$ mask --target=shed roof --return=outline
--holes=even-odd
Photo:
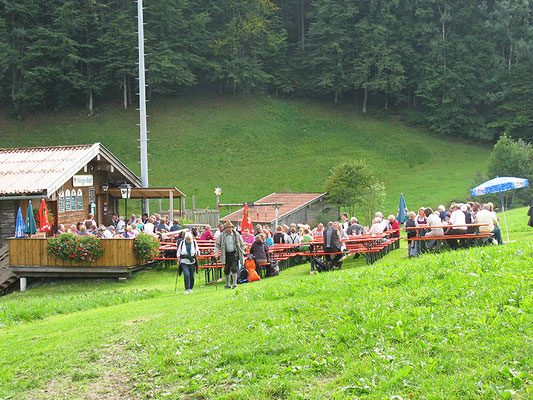
[[[96,157],[102,158],[110,164],[135,187],[141,186],[140,179],[124,164],[100,143],[96,143],[92,145],[80,145],[5,149],[0,149],[0,197],[27,195],[35,194],[49,197],[86,165]]]
[[[254,204],[269,203],[280,203],[284,204],[279,208],[278,218],[280,219],[298,211],[303,208],[323,198],[328,193],[322,192],[324,193],[273,193],[255,202]],[[275,220],[275,209],[271,206],[253,207],[249,209],[249,215],[251,218],[253,223],[273,223]],[[222,218],[221,220],[238,221],[242,220],[244,209],[242,208]]]
[[[132,188],[130,196],[130,199],[159,199],[168,198],[172,192],[174,198],[186,197],[186,195],[178,189],[174,187],[165,187],[161,188]],[[110,188],[108,191],[109,194],[116,198],[120,198],[121,196],[120,188]]]

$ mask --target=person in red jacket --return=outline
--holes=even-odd
[[[394,215],[389,215],[388,218],[388,220],[391,226],[391,230],[393,233],[393,237],[399,237],[400,233],[400,226],[399,221],[397,221]]]

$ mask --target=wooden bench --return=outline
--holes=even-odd
[[[479,232],[469,233],[465,229],[465,233],[433,236],[424,235],[420,235],[420,230],[442,229],[446,230],[450,229],[465,228],[473,228],[476,230],[483,226],[487,226],[490,224],[487,223],[483,224],[468,224],[456,225],[426,226],[409,227],[404,229],[407,231],[414,230],[419,234],[415,237],[405,238],[407,242],[424,242],[430,240],[435,240],[436,242],[437,250],[440,249],[440,242],[443,240],[464,240],[473,239],[474,241],[478,241],[478,239],[482,239],[489,238],[494,233],[490,232]]]

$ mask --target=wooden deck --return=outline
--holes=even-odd
[[[136,256],[133,250],[133,239],[102,239],[104,250],[103,256],[94,262],[81,262],[65,261],[49,256],[47,250],[47,239],[43,238],[19,239],[9,239],[9,270],[19,277],[88,277],[92,278],[125,277],[131,276],[132,272],[145,268],[146,264]]]

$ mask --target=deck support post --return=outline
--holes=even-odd
[[[19,279],[20,283],[20,291],[25,293],[26,289],[27,282],[25,277],[22,277]]]

